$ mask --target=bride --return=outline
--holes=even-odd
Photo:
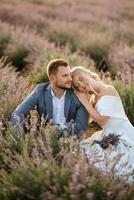
[[[80,146],[81,149],[90,160],[94,162],[95,166],[103,172],[116,173],[117,176],[121,176],[131,182],[134,182],[134,128],[128,119],[126,115],[119,95],[116,90],[113,86],[104,84],[99,78],[97,74],[90,71],[83,67],[78,66],[72,69],[72,74],[73,86],[79,99],[89,113],[93,120],[97,122],[102,128],[102,130],[95,133],[89,138],[85,139],[86,140],[81,141]],[[91,95],[91,98],[89,102],[89,95]]]

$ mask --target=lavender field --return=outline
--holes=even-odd
[[[77,139],[73,137],[62,139],[58,142],[54,136],[56,132],[55,127],[41,127],[40,130],[36,130],[37,116],[34,112],[32,118],[32,127],[30,135],[22,136],[18,142],[13,136],[13,130],[9,123],[12,112],[32,90],[36,84],[47,81],[46,66],[51,59],[60,58],[64,58],[69,61],[71,67],[81,65],[98,73],[103,80],[114,85],[121,96],[126,113],[130,121],[134,125],[134,43],[134,0],[112,0],[114,1],[106,0],[67,0],[9,0],[0,0],[0,199],[3,200],[12,199],[10,200],[31,199],[40,200],[44,199],[53,200],[70,199],[95,200],[133,200],[134,187],[115,177],[112,172],[104,176],[94,169],[93,164],[88,161],[80,154]],[[87,137],[94,133],[99,127],[94,125],[85,135]]]

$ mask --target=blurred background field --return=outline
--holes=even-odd
[[[46,73],[46,66],[51,59],[58,58],[64,58],[68,60],[71,67],[81,65],[97,72],[103,80],[115,86],[121,96],[126,113],[132,124],[134,125],[134,38],[134,0],[81,0],[54,0],[0,0],[0,123],[0,127],[4,124],[6,120],[10,120],[11,113],[17,106],[30,92],[37,83],[46,82],[48,79]],[[2,199],[23,199],[25,190],[23,186],[17,185],[19,179],[15,178],[17,186],[13,186],[12,191],[17,187],[22,189],[23,197],[4,196],[5,187],[0,197]],[[122,192],[119,198],[114,195],[110,197],[105,195],[93,197],[93,199],[123,199]],[[86,136],[89,136],[100,128],[94,124],[91,124]],[[1,148],[0,156],[1,164],[8,154],[2,154],[3,150]],[[126,199],[132,199],[130,189]],[[25,197],[25,199],[34,199],[31,192],[30,196]],[[119,186],[118,191],[123,192],[123,186]],[[89,198],[84,196],[83,199],[90,199],[93,194],[89,194]],[[12,146],[13,141],[11,140],[7,149]],[[0,175],[5,182],[4,178],[8,176]],[[106,190],[105,184],[102,184],[103,189]],[[29,180],[33,180],[30,173]],[[70,199],[71,197],[65,196],[65,199]],[[60,178],[55,180],[61,181],[62,174]],[[82,198],[77,195],[76,199]],[[3,135],[3,128],[0,128]],[[73,189],[69,189],[73,194]],[[23,177],[25,181],[25,172]],[[70,192],[68,189],[66,195]],[[115,194],[116,189],[112,192]],[[34,173],[38,173],[35,169]],[[84,189],[85,194],[87,189]],[[34,159],[31,161],[34,163]],[[9,176],[9,180],[12,182]],[[42,181],[40,184],[44,184]],[[41,199],[40,197],[35,199]]]

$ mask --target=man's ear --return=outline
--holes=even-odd
[[[49,77],[50,82],[55,83],[55,76],[51,74]]]

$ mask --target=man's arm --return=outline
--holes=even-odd
[[[38,105],[38,96],[36,88],[24,101],[20,104],[12,114],[11,118],[11,122],[13,126],[16,125],[21,126],[24,119],[30,112],[32,110]]]
[[[77,110],[76,117],[74,123],[74,132],[75,134],[79,134],[87,130],[88,129],[89,115],[88,113],[82,104],[79,104],[79,106]]]

